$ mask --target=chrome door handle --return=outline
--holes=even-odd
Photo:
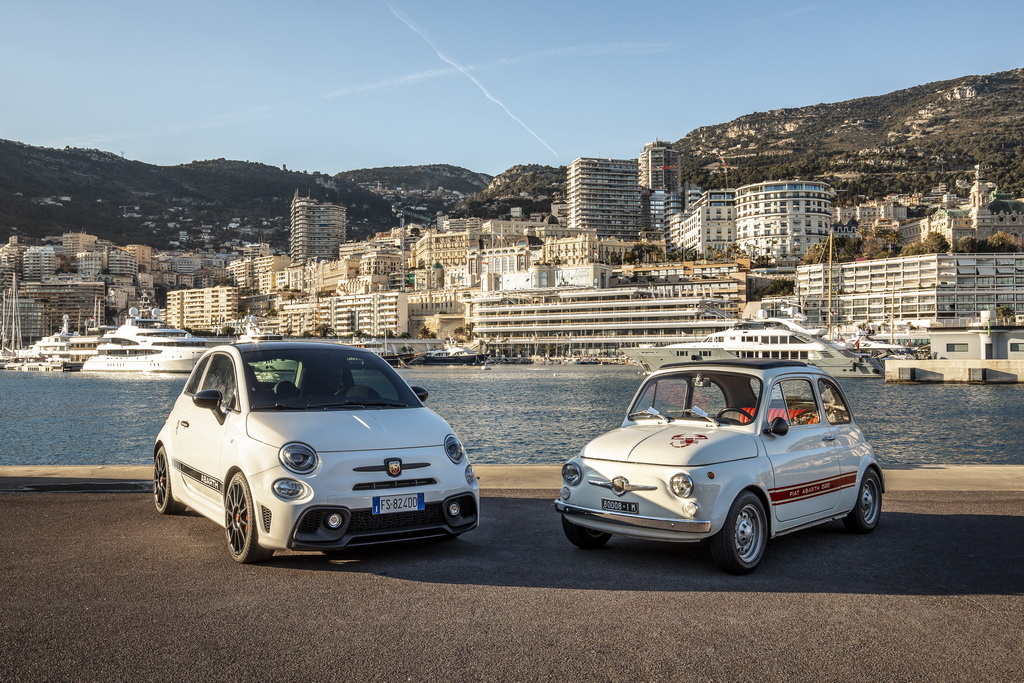
[[[189,422],[184,420],[182,420],[178,422],[181,427],[188,428],[189,426]]]
[[[824,437],[823,436],[823,440],[829,442],[833,441],[837,438],[833,435],[829,435]]]

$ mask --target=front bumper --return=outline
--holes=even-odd
[[[476,528],[479,520],[479,503],[476,493],[468,490],[449,496],[438,502],[426,502],[423,510],[414,510],[385,514],[373,514],[372,509],[352,509],[341,506],[314,505],[303,510],[292,526],[287,542],[287,548],[297,550],[328,550],[353,545],[368,545],[420,539],[454,536]],[[344,519],[337,529],[330,529],[324,521],[335,511]],[[450,504],[458,502],[459,512],[455,517],[450,514]]]
[[[681,538],[690,534],[708,534],[712,528],[712,521],[649,517],[598,510],[568,504],[560,500],[555,500],[555,509],[574,522],[580,522],[584,526],[614,533],[629,535],[648,536],[642,530],[650,530],[654,532],[669,532],[680,535],[679,540],[700,540],[696,538]]]

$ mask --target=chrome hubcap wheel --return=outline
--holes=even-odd
[[[738,557],[744,562],[748,563],[756,559],[759,555],[764,542],[764,523],[759,510],[753,505],[746,505],[740,511],[737,517],[735,531],[735,547]]]
[[[226,502],[226,528],[230,549],[236,556],[244,550],[249,531],[249,512],[244,491],[240,483],[235,482],[229,489]]]
[[[875,480],[871,479],[866,481],[862,487],[860,502],[860,507],[862,518],[865,522],[869,524],[873,523],[879,512],[879,499],[877,495],[877,486]]]

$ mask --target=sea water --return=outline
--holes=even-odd
[[[426,405],[449,421],[465,444],[472,463],[557,464],[576,454],[588,440],[620,425],[626,409],[642,378],[636,366],[539,365],[498,365],[484,372],[479,366],[412,368],[399,370],[410,384],[425,387],[430,393]],[[187,377],[181,375],[70,373],[0,371],[0,465],[54,465],[149,464],[155,437]],[[1024,411],[1024,385],[888,384],[877,378],[840,380],[856,417],[883,465],[946,464],[1024,464],[1020,422]]]

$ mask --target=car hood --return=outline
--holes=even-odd
[[[447,422],[428,409],[422,407],[408,409],[300,411],[257,411],[249,414],[246,425],[248,436],[275,447],[294,441],[306,443],[320,453],[375,450],[386,450],[443,445],[446,436],[454,432]]]
[[[660,465],[699,466],[756,457],[758,453],[757,443],[754,437],[748,433],[727,427],[676,422],[670,424],[626,426],[609,432],[591,441],[584,449],[583,457]]]

